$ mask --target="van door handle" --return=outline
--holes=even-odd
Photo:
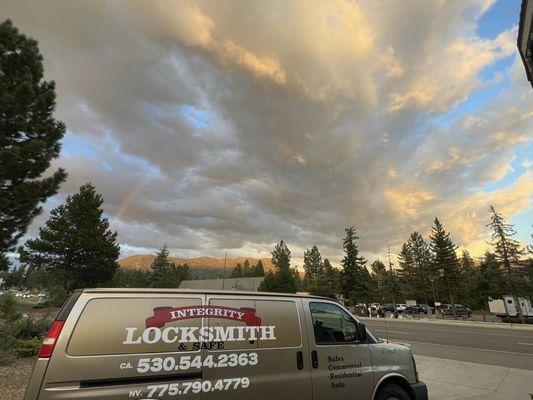
[[[311,352],[312,363],[312,367],[316,369],[317,367],[318,369],[318,357],[316,349]]]
[[[296,355],[297,357],[297,368],[298,370],[302,370],[304,366],[303,361],[303,355],[302,351],[298,351]]]

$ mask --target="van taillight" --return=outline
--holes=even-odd
[[[63,327],[65,322],[63,321],[54,321],[47,334],[43,341],[38,353],[38,358],[50,358],[53,352],[55,345]]]

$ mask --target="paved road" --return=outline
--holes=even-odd
[[[365,319],[366,324],[379,338],[388,338],[393,341],[408,343],[415,354],[425,356],[478,363],[533,370],[533,330],[521,330],[509,328],[500,328],[477,326],[451,325],[438,322],[432,323],[428,322],[424,323],[387,319]]]

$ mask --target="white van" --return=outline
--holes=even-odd
[[[122,399],[191,399],[214,400],[232,399],[321,400],[372,400],[427,400],[426,384],[419,381],[414,360],[409,349],[399,345],[382,343],[367,331],[366,327],[337,302],[325,298],[271,293],[137,289],[87,289],[74,293],[61,310],[42,345],[25,396],[25,400]]]

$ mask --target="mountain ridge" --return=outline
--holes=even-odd
[[[189,258],[174,256],[169,256],[169,259],[176,264],[187,264],[192,270],[199,269],[220,270],[224,269],[224,258],[219,258],[208,256],[204,256]],[[121,267],[126,268],[145,270],[149,269],[151,264],[155,258],[155,255],[151,254],[137,254],[119,259],[118,263]],[[247,259],[251,266],[256,265],[259,260],[261,259],[265,272],[275,269],[270,258],[238,257],[226,258],[226,267],[228,271],[231,271],[239,262],[242,266]]]

